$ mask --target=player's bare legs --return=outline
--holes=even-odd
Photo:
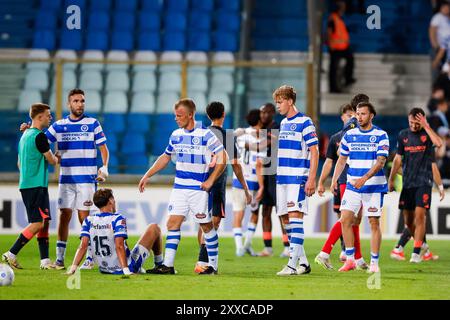
[[[342,210],[340,219],[342,228],[342,233],[346,249],[346,259],[345,264],[338,270],[343,272],[352,270],[356,268],[355,258],[354,256],[355,252],[354,243],[354,235],[352,226],[354,222],[355,216],[354,212],[347,210]]]
[[[426,232],[426,227],[425,223],[426,219],[426,209],[422,207],[416,207],[414,213],[411,218],[411,220],[414,219],[414,221],[412,224],[414,228],[410,228],[411,233],[414,238],[414,247],[413,252],[411,256],[410,262],[417,263],[421,262],[420,252],[424,241],[424,237]],[[410,225],[412,223],[409,221]]]
[[[258,215],[259,211],[258,209],[256,210],[251,212],[251,215],[247,226],[247,230],[245,235],[244,248],[245,252],[252,256],[257,256],[252,247],[252,239],[256,230],[256,228],[258,221]]]
[[[243,248],[243,238],[242,227],[242,223],[244,216],[244,211],[234,211],[233,214],[233,232],[235,243],[236,251],[236,255],[239,256],[243,256],[245,252]]]
[[[60,213],[58,225],[58,232],[56,248],[56,255],[55,268],[59,270],[65,269],[64,263],[66,247],[69,233],[69,227],[72,216],[72,209],[68,208],[61,208]]]
[[[382,235],[380,227],[380,217],[369,217],[369,222],[371,229],[371,260],[369,272],[379,272],[378,264],[379,254],[381,243]]]

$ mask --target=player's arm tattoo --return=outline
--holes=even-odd
[[[371,178],[372,177],[384,167],[387,159],[385,156],[378,156],[375,164],[364,176],[367,180]]]

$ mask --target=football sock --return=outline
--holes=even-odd
[[[301,255],[303,255],[304,230],[303,227],[303,220],[299,218],[289,218],[289,223],[291,227],[290,232],[291,237],[290,240],[290,255],[289,259],[288,266],[296,270],[298,260]]]
[[[247,226],[247,230],[245,235],[244,248],[248,248],[251,247],[252,241],[253,236],[256,230],[256,226],[254,223],[250,222],[249,222]]]
[[[414,242],[414,246],[413,253],[417,254],[421,254],[420,253],[422,246],[423,242],[419,240],[419,241],[417,240],[415,241]]]
[[[263,232],[263,236],[264,246],[267,248],[271,248],[272,246],[272,232],[268,231],[269,232]]]
[[[341,236],[342,235],[342,231],[341,222],[338,220],[333,226],[325,243],[322,249],[323,252],[330,254],[334,245]]]
[[[371,252],[371,264],[375,264],[378,265],[379,257],[379,253],[375,253]]]
[[[355,248],[353,247],[346,247],[345,253],[347,258],[347,260],[354,260],[354,258]]]
[[[173,267],[174,265],[174,261],[179,242],[181,238],[181,234],[180,230],[168,230],[168,233],[166,237],[165,252],[164,261],[164,265],[168,267]]]
[[[200,247],[198,260],[199,262],[203,262],[208,263],[208,252],[207,254],[206,244],[201,244]]]
[[[209,263],[210,267],[211,265],[216,271],[218,267],[218,252],[219,242],[218,235],[215,229],[213,228],[210,232],[206,233],[204,233],[205,242],[207,251],[208,253]]]
[[[13,245],[9,251],[16,256],[22,248],[33,238],[34,234],[29,231],[28,229],[24,229],[17,239],[15,243]]]
[[[58,240],[56,244],[56,255],[57,261],[64,262],[65,256],[65,254],[67,243],[66,241],[60,241]]]
[[[355,259],[359,260],[362,256],[361,249],[360,237],[359,230],[359,225],[353,225],[352,228],[354,236],[355,255]]]
[[[236,247],[236,251],[240,251],[241,250],[243,246],[242,239],[242,229],[240,228],[233,228],[233,233]]]
[[[397,248],[401,246],[403,249],[407,243],[410,239],[411,238],[411,234],[408,228],[404,228],[404,229],[396,247]]]

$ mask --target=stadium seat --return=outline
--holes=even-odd
[[[188,87],[188,92],[194,91],[206,93],[208,89],[208,82],[207,75],[205,72],[193,71],[189,70],[188,75],[187,81]]]
[[[134,31],[135,25],[135,17],[134,13],[130,12],[127,12],[117,11],[114,13],[113,20],[114,30],[120,32],[129,32]]]
[[[181,62],[183,58],[183,56],[181,52],[177,51],[166,51],[161,53],[160,60],[162,62],[174,62],[174,64],[168,64],[164,65],[164,64],[159,67],[161,73],[169,71],[177,71],[181,72]]]
[[[101,71],[105,68],[103,63],[104,57],[103,51],[97,50],[85,50],[83,53],[82,58],[86,60],[95,60],[99,61],[98,63],[92,62],[85,62],[80,65],[82,71],[90,70]]]
[[[55,58],[57,59],[61,59],[72,60],[77,59],[77,55],[75,51],[74,50],[64,49],[59,49],[55,54]],[[72,70],[76,69],[78,64],[74,62],[65,62],[63,65],[64,70]]]
[[[166,32],[165,34],[164,32],[163,43],[163,50],[168,51],[184,51],[186,48],[186,41],[184,32]]]
[[[52,11],[54,12],[60,9],[61,8],[62,0],[41,0],[41,4],[40,6],[41,10],[48,11]]]
[[[211,17],[210,13],[201,11],[191,11],[189,14],[189,27],[190,31],[210,31],[211,29]]]
[[[198,112],[206,112],[206,107],[208,103],[204,92],[189,92],[188,97],[192,99],[194,101]]]
[[[157,85],[155,72],[151,71],[139,71],[134,74],[133,78],[132,91],[133,93],[140,92],[150,92],[154,93],[156,90]]]
[[[130,112],[135,113],[147,113],[149,114],[154,112],[155,110],[155,96],[153,93],[145,92],[138,92],[133,95],[130,111]]]
[[[149,167],[149,160],[145,153],[138,153],[130,155],[129,154],[126,158],[125,156],[124,169],[124,173],[127,174],[136,174],[141,175],[147,171]]]
[[[134,61],[137,62],[156,62],[157,58],[155,52],[146,50],[148,51],[137,51],[134,56]],[[132,65],[132,67],[133,72],[144,71],[155,71],[158,65],[154,64],[136,64]]]
[[[122,133],[125,129],[125,114],[121,113],[107,113],[105,112],[103,116],[102,127],[106,134],[111,133]]]
[[[127,70],[128,68],[129,57],[127,52],[122,50],[112,50],[107,53],[107,60],[111,61],[120,62],[124,62],[122,63],[106,64],[106,69],[107,71],[116,70]]]
[[[228,94],[223,92],[218,92],[212,91],[209,93],[208,100],[206,101],[210,102],[215,101],[219,101],[223,103],[226,112],[230,112],[231,110],[231,102],[230,98]]]
[[[73,70],[68,69],[63,71],[63,73],[62,86],[64,91],[69,90],[70,90],[77,87],[77,78],[74,70]],[[56,87],[56,73],[53,78],[53,82],[51,87],[51,91],[54,91]]]
[[[120,166],[118,158],[116,154],[117,149],[115,152],[111,152],[110,155],[108,167],[108,170],[110,174],[117,174],[121,172],[120,170]],[[107,137],[108,141],[107,140],[108,148],[109,150],[109,137]]]
[[[127,155],[133,153],[143,153],[147,150],[146,149],[145,137],[143,133],[132,132],[128,131],[129,132],[126,132],[123,138],[120,152]]]
[[[162,4],[163,2],[159,0],[142,0],[142,11],[159,12],[162,10]]]
[[[63,29],[61,33],[61,38],[59,48],[62,49],[72,50],[79,51],[82,49],[83,43],[82,36],[82,32],[79,30],[71,30]]]
[[[229,52],[215,52],[212,57],[212,61],[216,63],[234,63],[235,59],[233,53]],[[229,73],[233,73],[235,69],[234,66],[216,66],[212,68],[211,69],[212,73],[223,73],[221,72]]]
[[[104,112],[107,113],[126,113],[128,110],[128,104],[127,97],[125,93],[126,92],[114,91],[112,92],[107,92],[104,99]]]
[[[42,96],[39,90],[30,90],[26,89],[21,91],[18,101],[18,105],[17,108],[19,112],[28,112],[32,104],[39,102],[42,102]]]
[[[65,3],[64,8],[67,8],[72,5],[76,5],[81,8],[82,13],[85,10],[86,6],[86,0],[65,0]]]
[[[230,32],[238,33],[240,29],[240,15],[239,13],[229,12],[222,10],[217,11],[217,12],[215,16],[216,22],[216,26],[217,30],[229,31]]]
[[[86,108],[85,108],[87,113],[91,114],[96,113],[100,113],[102,108],[101,97],[99,91],[93,90],[86,90],[83,87],[84,93],[85,91]]]
[[[79,84],[80,88],[84,90],[94,90],[101,91],[103,88],[103,80],[101,72],[98,70],[83,70],[81,73]]]
[[[187,50],[196,51],[210,51],[211,47],[211,43],[210,34],[209,32],[190,31],[188,37],[187,46]]]
[[[57,26],[57,17],[53,12],[46,10],[39,10],[35,17],[35,26],[34,26],[36,30],[55,30]]]
[[[64,91],[63,89],[60,102],[63,109],[63,114],[67,113],[67,111],[65,107],[67,103],[67,101],[69,90]],[[56,109],[56,93],[57,92],[53,91],[50,94],[49,105],[51,108],[53,113]]]
[[[111,8],[112,0],[93,0],[95,1],[91,1],[90,8],[91,11],[109,11]]]
[[[88,30],[86,38],[86,44],[85,48],[88,50],[97,50],[104,51],[108,50],[109,47],[108,34],[106,31],[92,31]]]
[[[189,1],[187,0],[166,0],[165,2],[167,6],[167,11],[172,12],[177,12],[184,13],[188,11],[189,3]]]
[[[214,33],[213,34],[213,50],[218,51],[229,51],[234,52],[238,51],[238,36],[237,34],[233,32],[218,31]]]
[[[103,130],[107,140],[107,143],[108,151],[115,154],[119,149],[119,141],[118,136],[116,133],[112,132],[106,132],[104,128],[102,127]]]
[[[34,69],[28,71],[25,78],[25,82],[24,89],[31,90],[38,90],[43,91],[48,89],[49,81],[48,73],[44,70]]]
[[[160,74],[159,85],[159,92],[169,91],[176,92],[180,92],[181,90],[181,74],[177,72],[172,72],[168,71]]]
[[[164,15],[164,26],[165,32],[183,32],[186,30],[187,24],[187,18],[185,14],[180,12],[170,12],[170,11]]]
[[[47,30],[36,30],[34,33],[33,39],[33,43],[32,48],[37,49],[45,49],[50,51],[54,51],[56,43],[55,32]]]
[[[126,124],[128,129],[128,132],[147,133],[150,129],[150,114],[146,113],[129,113],[127,116],[127,120]]]
[[[161,22],[160,15],[156,12],[151,12],[145,11],[139,13],[139,30],[144,31],[159,31],[161,27]]]
[[[234,82],[232,74],[226,73],[213,73],[211,79],[211,90],[218,92],[232,93],[234,89]]]
[[[137,8],[137,0],[115,0],[115,10],[119,12],[135,12]]]
[[[241,6],[241,1],[239,0],[217,0],[216,7],[219,9],[223,9],[227,11],[239,11]]]
[[[32,49],[34,50],[30,50],[28,57],[30,59],[50,59],[50,55],[48,51],[44,49]],[[28,70],[33,69],[38,69],[48,71],[50,67],[50,62],[29,62],[26,67]]]
[[[130,86],[130,82],[128,74],[126,71],[118,70],[109,71],[106,77],[106,81],[105,90],[110,91],[116,91],[114,90],[123,91],[128,91]]]
[[[156,112],[159,113],[168,113],[172,115],[173,118],[173,109],[174,105],[180,98],[180,96],[178,92],[163,92],[158,95],[156,107]]]
[[[161,49],[161,45],[160,32],[158,31],[144,31],[139,33],[138,40],[138,45],[137,49],[141,51],[160,51]]]
[[[207,13],[212,11],[214,8],[214,0],[191,0],[191,5],[192,9]]]
[[[186,57],[185,57],[188,62],[199,63],[203,63],[206,65],[189,65],[188,70],[189,72],[193,71],[204,72],[206,73],[208,69],[208,58],[206,53],[205,52],[197,51],[190,51],[186,53]]]
[[[89,13],[88,24],[88,30],[91,31],[109,31],[110,25],[110,17],[108,12],[106,11],[92,11]],[[95,0],[94,3],[96,2]]]
[[[111,39],[111,50],[119,50],[130,51],[134,50],[134,37],[133,32],[129,31],[113,31]]]

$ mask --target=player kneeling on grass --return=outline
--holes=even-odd
[[[126,239],[128,238],[126,222],[125,218],[120,214],[116,213],[116,203],[111,189],[100,189],[94,193],[94,204],[100,209],[100,213],[86,218],[82,224],[81,239],[81,244],[77,251],[72,264],[67,274],[73,274],[76,270],[84,257],[88,249],[89,243],[91,243],[94,261],[98,264],[100,273],[129,275],[135,273],[145,273],[142,267],[149,255],[149,251],[153,250],[155,266],[161,264],[163,261],[161,246],[161,232],[159,227],[155,224],[150,224],[131,252],[127,246]]]

